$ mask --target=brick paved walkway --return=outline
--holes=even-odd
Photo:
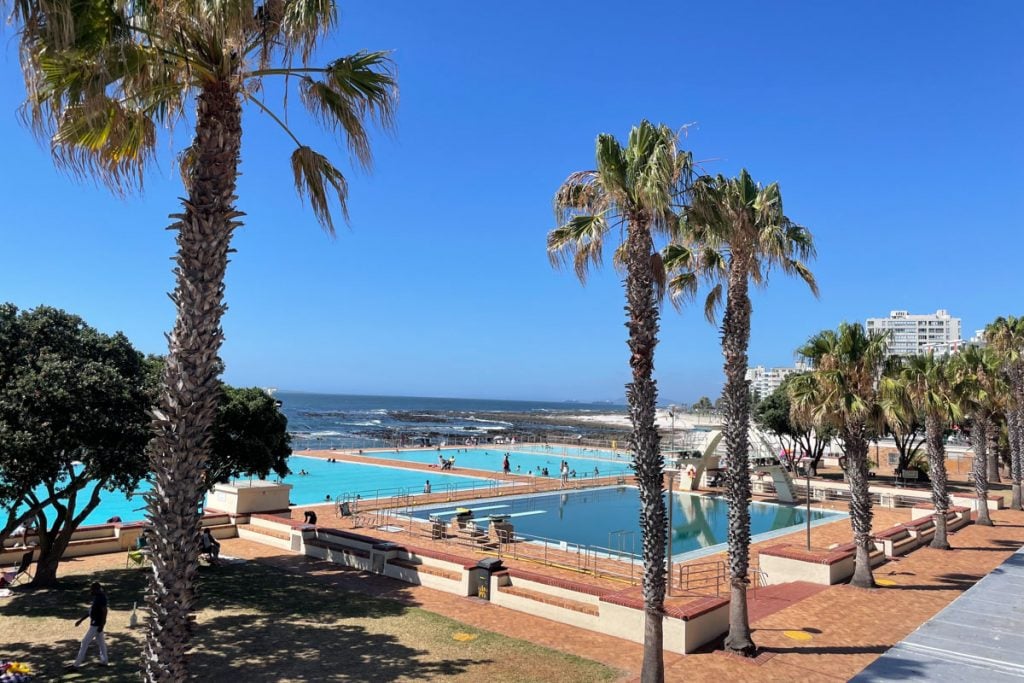
[[[892,580],[896,585],[869,591],[843,585],[826,588],[789,589],[774,599],[768,591],[763,601],[752,604],[753,637],[765,652],[755,663],[712,650],[685,656],[665,653],[666,676],[669,681],[699,681],[725,677],[735,681],[847,680],[1024,545],[1024,513],[1005,510],[991,513],[997,527],[970,526],[950,536],[954,551],[946,552],[924,548],[876,569],[876,577]],[[294,571],[303,571],[340,588],[393,597],[477,626],[596,660],[624,671],[627,680],[634,680],[640,671],[641,647],[635,644],[494,606],[487,602],[400,583],[289,554],[251,542],[236,539],[225,541],[224,553],[246,557]],[[816,528],[815,545],[843,536],[838,524]],[[784,632],[801,630],[812,636],[808,641],[793,640]],[[908,511],[879,511],[879,521],[890,514],[906,519]],[[884,520],[884,526],[899,520]]]

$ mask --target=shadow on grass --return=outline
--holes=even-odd
[[[429,659],[430,652],[403,645],[394,635],[367,632],[362,626],[325,620],[317,624],[280,622],[273,618],[259,618],[243,615],[219,617],[200,625],[190,659],[191,674],[199,680],[229,680],[233,673],[247,681],[305,680],[310,681],[388,681],[400,679],[426,680],[465,673],[471,666],[491,663],[489,659],[465,658]]]
[[[4,656],[16,661],[24,661],[31,665],[36,681],[124,681],[140,679],[139,668],[141,649],[141,643],[123,635],[108,633],[105,638],[111,662],[109,667],[99,667],[97,650],[95,644],[91,645],[81,670],[66,670],[65,665],[73,661],[78,652],[81,640],[63,639],[46,643],[30,643],[22,642],[4,643],[3,648]],[[84,625],[81,630],[84,636]]]
[[[253,563],[201,567],[198,600],[198,611],[209,610],[196,627],[190,658],[191,675],[198,680],[228,681],[235,677],[248,681],[355,681],[424,680],[464,673],[473,666],[493,663],[487,657],[444,657],[403,643],[400,635],[370,632],[364,625],[345,621],[403,617],[413,601],[404,591],[387,586],[396,599],[375,597],[334,588],[312,578]],[[150,572],[133,569],[109,569],[81,575],[67,574],[56,589],[18,590],[12,598],[0,603],[0,618],[14,615],[51,621],[40,626],[56,629],[63,637],[70,631],[82,636],[86,628],[73,629],[71,623],[88,612],[88,588],[93,580],[106,585],[112,610],[127,610],[143,597]],[[139,680],[143,628],[128,636],[113,612],[106,637],[112,666],[100,668],[94,644],[81,671],[65,671],[64,666],[76,656],[80,641],[62,637],[44,642],[5,642],[2,655],[32,664],[38,680],[95,681]]]
[[[357,593],[344,592],[345,600],[324,600],[325,596],[336,596],[342,592],[298,574],[270,569],[253,562],[239,564],[200,567],[200,579],[198,587],[198,608],[220,610],[252,608],[271,613],[294,613],[297,609],[307,616],[329,614],[335,617],[384,617],[401,615],[414,601],[401,595],[406,592],[397,587],[388,600]],[[10,599],[0,603],[0,618],[9,615],[76,619],[87,613],[90,602],[89,587],[94,580],[103,583],[113,610],[129,610],[136,601],[142,608],[150,572],[138,569],[106,569],[87,574],[70,574],[62,577],[57,587],[33,590],[18,588]]]

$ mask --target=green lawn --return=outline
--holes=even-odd
[[[191,662],[195,679],[206,681],[400,681],[447,679],[458,681],[614,681],[619,673],[600,664],[479,629],[396,601],[329,589],[313,578],[249,562],[202,568],[201,606]],[[127,627],[131,603],[144,592],[147,571],[107,569],[88,574],[66,574],[59,589],[31,592],[22,589],[14,597],[0,600],[0,658],[30,661],[42,680],[137,681],[143,629]],[[88,584],[95,579],[107,586],[111,604],[106,637],[112,664],[107,670],[98,666],[94,648],[81,671],[65,673],[63,665],[73,660],[86,626],[74,627],[74,621],[88,611]]]

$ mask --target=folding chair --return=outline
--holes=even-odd
[[[140,568],[144,567],[151,562],[151,555],[149,552],[142,550],[131,550],[127,552],[126,561],[126,568]]]
[[[22,581],[26,580],[31,581],[33,577],[29,569],[33,561],[33,550],[30,549],[24,553],[18,565],[9,569],[0,570],[0,576],[6,586],[12,586]]]

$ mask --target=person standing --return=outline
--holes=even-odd
[[[70,668],[75,669],[79,668],[83,663],[90,644],[95,640],[97,644],[101,666],[108,666],[109,662],[107,649],[104,637],[104,630],[108,612],[108,602],[107,597],[100,583],[93,582],[90,589],[92,601],[89,613],[74,623],[77,627],[86,619],[90,619],[90,626],[82,641],[78,655]]]
[[[511,470],[509,453],[507,451],[504,455],[502,468],[505,475],[509,475]]]
[[[431,494],[432,490],[432,488],[429,480],[426,480],[423,491],[424,494]]]

